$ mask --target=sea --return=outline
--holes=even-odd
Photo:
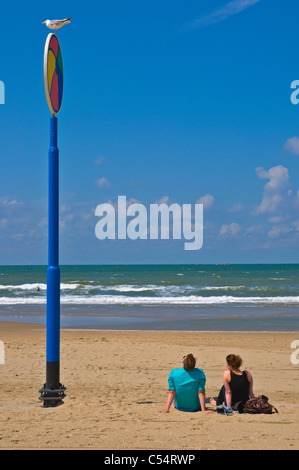
[[[299,264],[247,264],[189,265],[119,265],[99,266],[95,265],[61,266],[60,303],[60,323],[62,328],[114,330],[158,330],[181,331],[299,331]],[[47,297],[47,266],[0,266],[0,331],[2,321],[34,323],[46,325]]]

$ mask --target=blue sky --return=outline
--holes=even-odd
[[[64,64],[64,97],[58,120],[60,163],[60,264],[193,263],[298,262],[299,229],[299,107],[291,103],[291,83],[299,78],[298,39],[298,2],[294,0],[223,0],[138,2],[133,0],[128,2],[74,1],[53,1],[49,7],[37,1],[20,4],[17,9],[9,2],[2,6],[1,15],[5,19],[0,30],[2,48],[0,78],[5,85],[5,104],[0,106],[1,169],[0,176],[0,264],[47,264],[47,203],[49,128],[50,114],[45,97],[43,78],[43,52],[48,30],[42,23],[45,19],[72,17],[72,23],[58,31]],[[137,201],[147,206],[158,201],[183,204],[204,203],[204,244],[201,250],[184,252],[184,240],[98,240],[95,235],[95,207],[104,202],[116,203],[118,195],[126,195],[128,201]]]

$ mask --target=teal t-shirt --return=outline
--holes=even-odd
[[[186,371],[183,367],[180,369],[173,369],[170,373],[168,381],[169,385],[169,390],[172,390],[176,392],[175,401],[175,405],[178,410],[185,411],[193,412],[201,410],[200,402],[198,395],[198,391],[205,391],[205,387],[206,379],[204,372],[199,368],[195,368],[190,371]]]

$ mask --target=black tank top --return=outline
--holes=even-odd
[[[232,404],[237,403],[241,401],[245,403],[249,398],[249,388],[250,384],[248,380],[247,375],[245,371],[243,371],[242,375],[238,375],[234,373],[231,370],[230,377],[231,375],[231,380],[229,383],[232,395]]]

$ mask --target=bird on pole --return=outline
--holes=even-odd
[[[54,30],[56,35],[56,30],[71,22],[72,18],[70,18],[72,17],[60,20],[48,20],[50,19],[45,20],[42,24],[46,24],[46,26],[50,29]]]

